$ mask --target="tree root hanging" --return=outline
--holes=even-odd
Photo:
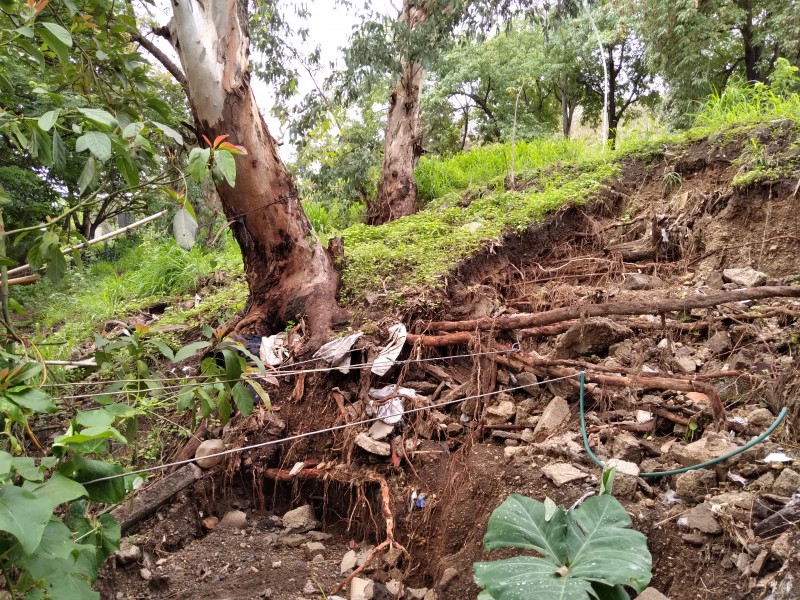
[[[404,555],[410,559],[410,555],[406,548],[395,539],[395,521],[391,506],[391,492],[387,481],[383,476],[372,470],[366,470],[355,473],[350,473],[347,481],[351,483],[358,480],[378,484],[381,492],[381,511],[386,525],[386,539],[375,547],[365,559],[363,563],[346,578],[332,591],[330,595],[335,595],[343,589],[360,573],[368,566],[375,556],[385,549],[398,548]],[[297,479],[323,479],[327,476],[332,476],[330,471],[314,468],[304,468],[292,475],[288,469],[269,468],[264,471],[265,476],[275,480],[288,482]],[[340,471],[336,478],[343,475]]]

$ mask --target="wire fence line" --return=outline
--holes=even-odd
[[[293,435],[282,438],[229,449],[201,457],[203,459],[221,457],[250,450],[281,444],[287,442],[314,436],[338,431],[353,427],[369,424],[387,418],[378,416],[313,431]],[[523,385],[436,403],[403,411],[403,415],[411,414],[452,405],[474,399],[486,398],[494,395],[522,390],[536,385],[540,386],[551,382],[568,379],[579,379],[580,373],[551,379],[533,384]],[[163,470],[196,462],[199,458],[190,458],[182,460],[157,465],[147,468],[125,472],[84,482],[83,486],[151,472]]]

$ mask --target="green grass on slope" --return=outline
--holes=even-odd
[[[435,286],[441,282],[441,277],[471,253],[511,232],[523,230],[544,216],[569,203],[581,204],[586,202],[602,187],[604,182],[620,171],[617,164],[596,159],[585,159],[553,170],[539,179],[529,189],[510,191],[500,189],[489,191],[472,200],[467,207],[458,206],[459,195],[453,193],[441,198],[419,213],[379,227],[356,225],[345,231],[346,265],[343,275],[345,296],[351,300],[370,292],[387,292],[394,301],[409,291],[423,286]]]
[[[89,338],[94,327],[108,319],[122,316],[164,300],[172,300],[185,294],[194,294],[200,281],[219,269],[232,275],[241,272],[241,257],[239,249],[231,235],[227,234],[220,243],[221,249],[212,252],[196,246],[189,253],[178,247],[174,240],[145,238],[141,243],[126,247],[116,262],[98,261],[82,269],[74,269],[59,283],[53,284],[44,279],[29,288],[13,288],[13,297],[28,311],[21,319],[21,326],[34,332],[38,339],[64,344],[42,346],[48,358],[66,357],[73,346]]]

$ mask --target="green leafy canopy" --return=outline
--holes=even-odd
[[[538,600],[585,600],[589,598],[629,598],[623,586],[628,586],[640,593],[650,581],[652,561],[643,533],[628,528],[631,521],[626,511],[612,495],[602,495],[590,498],[579,507],[568,511],[549,501],[543,502],[512,493],[491,515],[484,541],[485,550],[507,547],[537,551],[542,557],[523,556],[491,562],[479,562],[474,565],[474,580],[484,591],[482,598],[497,600],[526,600],[534,596]]]

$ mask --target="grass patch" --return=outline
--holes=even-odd
[[[112,317],[120,317],[159,302],[194,293],[202,280],[218,270],[232,274],[241,273],[241,257],[239,249],[229,232],[222,239],[219,250],[212,251],[197,247],[188,252],[183,250],[171,239],[144,238],[139,244],[127,245],[116,262],[98,261],[81,269],[73,269],[66,278],[55,285],[44,279],[32,286],[12,288],[12,295],[27,311],[19,320],[20,327],[34,332],[34,339],[54,344],[41,346],[46,358],[65,358],[74,346],[89,338],[94,327]]]

